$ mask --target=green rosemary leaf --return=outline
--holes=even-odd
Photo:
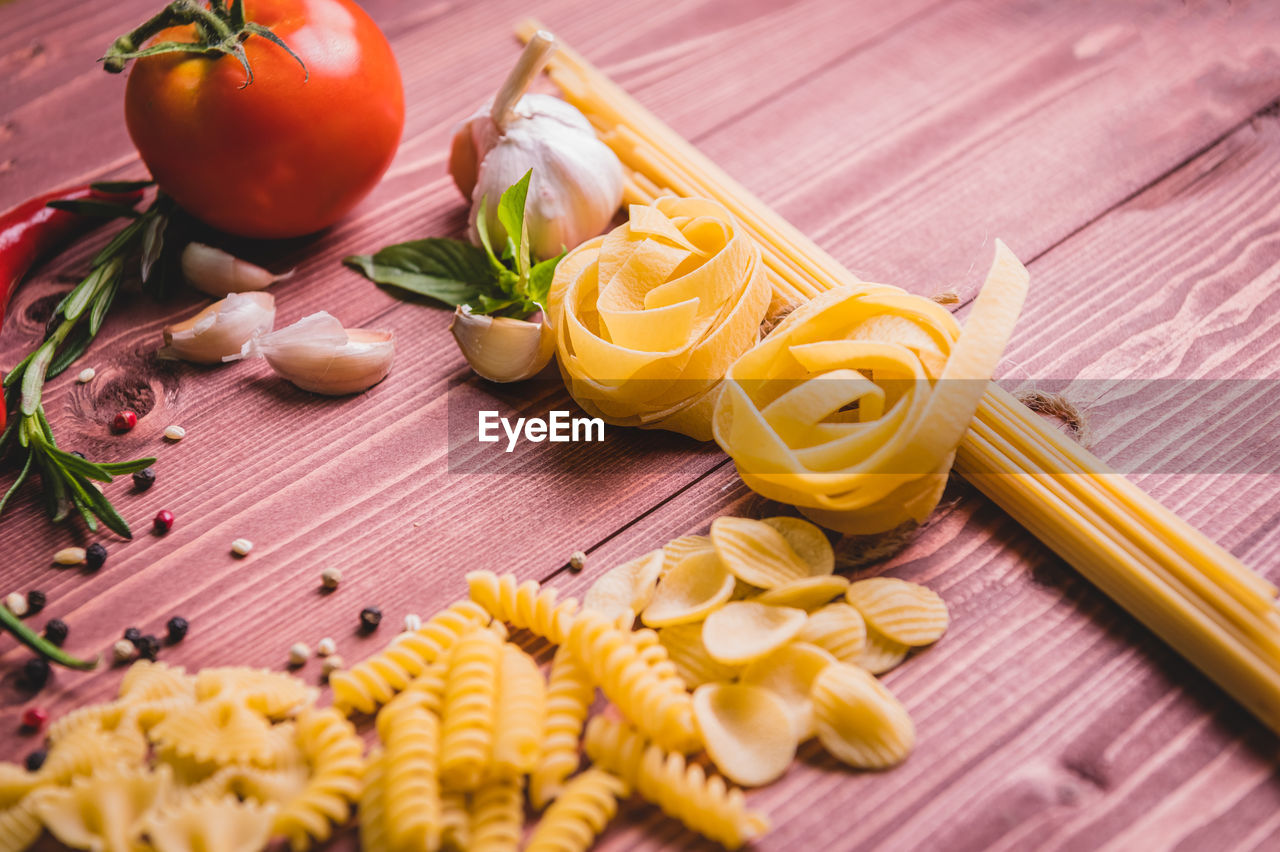
[[[98,527],[97,521],[89,505],[73,491],[71,495],[71,501],[84,522],[88,530],[92,532],[96,532]]]
[[[0,499],[0,512],[3,512],[3,510],[11,498],[18,490],[28,477],[33,465],[33,453],[29,452],[23,465],[17,477],[10,487]]]
[[[97,467],[105,471],[113,476],[125,475],[140,471],[156,463],[156,457],[146,457],[126,462],[106,463],[97,463]]]
[[[114,480],[112,474],[100,465],[51,446],[45,448],[46,455],[65,471],[75,473],[86,478],[109,483]]]
[[[93,339],[89,332],[81,325],[77,324],[51,362],[46,373],[46,381],[58,375],[69,367],[85,352]]]
[[[117,218],[139,218],[142,214],[130,206],[126,204],[90,199],[70,200],[61,199],[48,202],[49,207],[74,213],[82,216],[108,219]]]
[[[131,245],[143,226],[143,219],[133,221],[119,232],[115,236],[90,262],[91,267],[96,268],[110,260],[123,254],[127,247]]]
[[[83,484],[78,480],[83,479],[75,474],[70,474],[70,479],[78,485],[82,498],[87,498],[92,511],[103,523],[106,527],[126,539],[132,539],[132,533],[128,524],[119,514],[115,508],[103,494],[84,480]]]
[[[84,671],[92,670],[98,665],[99,659],[83,660],[69,654],[36,633],[5,607],[0,607],[0,627],[12,634],[16,639],[50,661],[68,668]]]
[[[93,190],[103,193],[114,194],[125,194],[142,190],[154,185],[154,181],[148,180],[135,180],[131,181],[102,181],[89,184]]]
[[[164,248],[164,234],[168,221],[168,216],[164,215],[154,208],[146,214],[147,220],[142,229],[142,244],[140,260],[140,274],[144,286],[150,282],[155,265],[160,258]]]
[[[40,346],[25,370],[22,381],[22,394],[20,408],[22,415],[28,416],[34,413],[40,404],[43,386],[47,370],[55,352],[56,341],[51,339]]]
[[[121,276],[117,274],[104,285],[103,289],[99,292],[92,305],[89,318],[87,338],[91,341],[99,331],[104,320],[107,312],[112,304],[120,286]]]

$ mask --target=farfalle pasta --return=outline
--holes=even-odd
[[[929,300],[888,285],[850,285],[827,291],[794,311],[768,337],[730,366],[715,408],[714,432],[717,442],[732,457],[745,484],[763,496],[793,505],[816,522],[844,533],[872,534],[923,521],[939,501],[959,442],[967,430],[1010,335],[1027,289],[1028,273],[1004,244],[997,241],[995,260],[963,331],[949,312]]]
[[[232,795],[220,798],[191,798],[155,809],[144,821],[144,829],[149,842],[156,852],[257,852],[267,845],[271,831],[273,807],[250,801],[241,801]]]
[[[629,220],[604,236],[582,244],[560,262],[550,291],[547,318],[556,338],[558,362],[569,392],[586,412],[617,425],[667,429],[710,441],[714,391],[731,362],[756,343],[772,295],[757,246],[721,205],[707,200],[666,197],[647,205],[631,205]]]

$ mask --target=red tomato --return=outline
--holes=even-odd
[[[135,60],[126,86],[125,111],[129,134],[158,185],[192,215],[224,231],[248,237],[283,238],[312,233],[337,221],[371,190],[387,168],[399,143],[404,117],[403,89],[397,63],[383,34],[363,10],[348,0],[247,0],[246,19],[270,28],[305,62],[308,77],[289,52],[255,34],[243,43],[254,77],[246,87],[244,67],[233,57],[167,53]],[[194,27],[177,27],[160,32],[155,41],[195,41]]]

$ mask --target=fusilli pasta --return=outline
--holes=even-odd
[[[547,695],[547,709],[543,747],[539,762],[530,778],[530,797],[535,807],[542,808],[558,794],[564,781],[578,768],[580,762],[579,743],[584,723],[594,696],[594,685],[586,668],[566,647],[560,647],[553,658]]]
[[[440,749],[440,777],[447,788],[471,792],[479,787],[492,762],[497,691],[497,677],[503,650],[503,642],[490,630],[475,630],[462,638],[454,647],[450,657],[445,696]]]
[[[505,644],[502,649],[502,657],[499,672],[493,755],[494,769],[500,775],[510,776],[529,774],[537,765],[543,741],[546,710],[546,683],[536,663],[523,651],[511,644]]]
[[[343,824],[349,816],[351,806],[360,795],[363,770],[363,744],[350,723],[334,708],[308,708],[297,716],[297,742],[311,769],[311,775],[303,793],[285,804],[273,820],[273,834],[287,836],[294,852],[301,852],[316,842],[323,842],[330,837],[334,824]]]
[[[385,749],[383,808],[388,847],[395,852],[412,852],[439,848],[441,820],[440,792],[437,772],[440,741],[440,725],[436,714],[425,707],[423,697],[415,692],[405,692],[388,704],[378,715],[377,728]]]
[[[535,830],[525,852],[585,852],[616,813],[618,800],[628,795],[628,785],[615,775],[597,768],[590,768],[571,780],[565,787],[563,792],[549,808]]]
[[[485,784],[473,795],[471,815],[471,836],[467,852],[516,852],[523,830],[523,797],[521,783],[518,778],[497,778]]]
[[[555,644],[562,644],[578,609],[578,602],[572,597],[559,602],[557,589],[541,588],[536,581],[530,580],[520,583],[513,574],[498,575],[489,571],[477,571],[466,574],[471,599],[483,607],[496,618],[519,628],[527,629]]]

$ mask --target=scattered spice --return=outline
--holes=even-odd
[[[47,757],[47,751],[43,749],[39,749],[28,754],[24,761],[25,768],[30,772],[38,772],[44,764]]]
[[[162,436],[166,439],[175,442],[182,440],[186,436],[186,431],[183,427],[176,425],[169,425],[164,431]]]
[[[130,409],[125,409],[116,414],[113,420],[112,427],[118,433],[124,433],[130,431],[136,426],[138,418],[136,413]]]
[[[82,384],[90,382],[95,377],[96,373],[95,369],[91,367],[87,367],[80,372],[77,377],[77,381]]]
[[[586,565],[587,557],[583,551],[576,551],[570,555],[569,566],[570,570],[576,573],[582,571]]]
[[[305,643],[299,642],[293,644],[289,650],[289,664],[293,667],[299,667],[305,664],[311,653],[310,649]]]
[[[66,566],[84,564],[86,560],[86,549],[78,547],[69,547],[62,549],[55,553],[53,560],[55,564]]]
[[[61,647],[65,641],[69,633],[69,627],[64,621],[55,618],[48,621],[45,626],[43,634],[46,640],[56,646]]]
[[[123,639],[136,646],[142,637],[140,629],[136,627],[128,627],[123,633]]]
[[[101,569],[105,563],[107,556],[107,549],[100,543],[94,542],[85,551],[85,564],[89,571],[97,571]]]
[[[136,647],[140,657],[150,661],[155,661],[159,653],[160,647],[160,642],[156,636],[148,634],[141,637],[136,644]]]
[[[416,614],[410,613],[405,616],[404,621],[404,630],[407,632],[415,632],[421,628],[422,624],[422,620],[420,616]]]
[[[378,607],[370,606],[361,610],[360,615],[360,622],[362,630],[366,632],[371,632],[377,629],[381,622],[382,618],[382,612]]]
[[[339,656],[333,655],[326,658],[322,664],[322,675],[326,679],[335,672],[344,668],[344,660]]]
[[[166,627],[167,631],[167,636],[169,643],[174,644],[182,641],[187,635],[189,628],[189,624],[187,620],[180,616],[173,616],[167,623]]]
[[[155,532],[162,534],[166,533],[171,529],[175,519],[173,513],[168,510],[160,510],[154,518],[153,524]]]
[[[42,590],[32,590],[27,593],[26,597],[28,608],[28,614],[33,615],[38,614],[44,608],[47,603],[47,596]]]
[[[155,483],[156,477],[155,471],[151,466],[132,474],[132,478],[135,489],[139,491],[146,491]]]
[[[34,691],[43,688],[48,681],[51,673],[51,668],[47,660],[42,657],[35,657],[26,661],[23,668],[23,680],[27,687]]]
[[[90,670],[96,667],[98,660],[82,660],[65,653],[55,644],[42,637],[6,608],[0,606],[0,628],[8,632],[16,639],[41,655],[44,659],[63,666],[79,670]]]
[[[28,602],[26,596],[18,592],[14,592],[7,595],[4,600],[4,605],[11,613],[20,618],[24,617],[28,612]]]
[[[331,590],[336,589],[341,581],[342,577],[342,571],[335,567],[326,567],[321,574],[321,581],[324,588]]]
[[[27,731],[33,733],[41,731],[48,720],[48,713],[43,709],[36,707],[29,707],[21,714],[21,727]]]
[[[137,650],[134,643],[126,639],[122,639],[115,642],[112,649],[113,657],[116,662],[120,664],[127,663],[133,660],[137,652]]]
[[[239,557],[245,557],[253,550],[253,544],[249,539],[239,538],[232,542],[231,549],[233,554]]]
[[[332,655],[336,652],[336,641],[330,637],[324,637],[317,643],[316,652],[320,657],[328,657]]]

